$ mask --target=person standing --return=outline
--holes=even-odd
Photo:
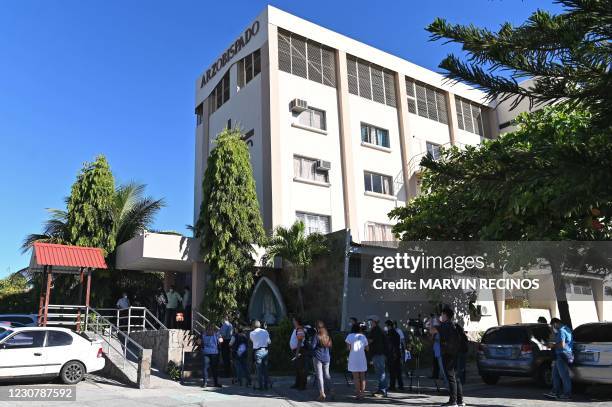
[[[296,369],[295,378],[295,384],[290,388],[301,390],[305,390],[307,385],[306,362],[306,358],[304,346],[305,345],[304,341],[306,336],[302,321],[300,317],[294,317],[293,320],[294,329],[290,338],[289,344],[290,348],[294,355],[293,360]]]
[[[215,331],[213,325],[209,324],[206,329],[202,334],[201,340],[202,344],[203,364],[203,378],[202,387],[208,387],[208,383],[209,375],[212,375],[214,383],[214,387],[220,387],[218,380],[218,369],[219,345],[223,340]]]
[[[326,328],[324,322],[319,320],[316,324],[316,334],[311,336],[310,347],[312,351],[313,359],[313,363],[317,379],[319,391],[319,401],[324,401],[326,398],[326,392],[332,396],[332,388],[331,377],[329,371],[331,357],[330,356],[330,350],[332,346],[332,341]]]
[[[162,287],[159,287],[156,295],[155,296],[156,312],[156,316],[160,322],[162,321],[166,322],[166,310],[167,300],[166,295]]]
[[[121,297],[118,300],[116,304],[117,309],[121,310],[126,309],[130,307],[130,303],[127,292],[123,292]],[[119,321],[117,321],[117,325],[119,326]]]
[[[549,345],[554,352],[555,358],[552,370],[552,389],[550,393],[545,394],[546,397],[561,400],[571,400],[572,385],[569,368],[569,365],[573,363],[573,335],[571,329],[567,326],[558,318],[552,318],[550,324],[555,335],[554,341]]]
[[[234,370],[235,368],[237,382],[241,385],[251,386],[251,378],[249,373],[247,364],[248,348],[248,340],[241,327],[237,325],[234,330],[234,334],[230,342],[234,359]]]
[[[352,373],[355,387],[356,398],[361,400],[364,396],[366,385],[367,359],[365,352],[369,350],[368,340],[362,332],[362,327],[358,324],[353,324],[351,332],[345,339],[349,353],[348,360],[348,371]]]
[[[442,406],[465,406],[463,399],[463,391],[461,381],[458,380],[457,375],[456,366],[460,340],[459,335],[453,322],[454,312],[450,307],[445,307],[442,311],[440,318],[440,326],[437,328],[440,336],[441,351],[443,364],[443,370],[448,383],[449,395],[449,401]]]
[[[191,330],[192,316],[191,291],[189,287],[185,285],[182,299],[182,303],[184,311],[183,329]]]
[[[167,328],[172,329],[176,329],[176,316],[178,308],[182,300],[181,296],[175,291],[175,285],[171,285],[166,295],[167,299],[166,314],[166,324]]]
[[[372,361],[378,383],[378,388],[376,392],[374,392],[374,396],[379,397],[387,397],[387,388],[388,386],[386,372],[386,338],[379,324],[380,320],[378,316],[374,315],[368,319],[372,327],[368,336],[370,353],[372,356]]]
[[[262,329],[260,321],[256,320],[253,323],[253,330],[250,334],[250,339],[253,345],[255,361],[259,390],[264,390],[269,388],[268,363],[268,347],[271,342],[268,332],[264,329]]]
[[[390,377],[390,381],[389,390],[394,391],[398,388],[403,391],[403,381],[401,367],[402,354],[401,339],[394,327],[393,321],[387,320],[385,323],[385,331],[387,339],[387,358]]]
[[[466,371],[467,357],[469,349],[469,340],[465,331],[463,327],[463,321],[460,321],[454,325],[459,335],[459,347],[457,355],[457,372],[458,378],[463,386],[466,382]]]
[[[233,326],[229,319],[229,315],[225,315],[223,323],[220,329],[220,334],[224,341],[221,345],[221,356],[223,360],[224,372],[224,377],[232,377],[231,364],[231,351],[229,343],[233,334]]]

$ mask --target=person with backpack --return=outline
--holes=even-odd
[[[462,385],[465,385],[466,379],[466,366],[467,356],[469,349],[469,340],[463,327],[463,321],[454,324],[459,336],[459,350],[457,356],[457,374],[460,381]]]
[[[461,381],[457,380],[457,356],[460,346],[460,337],[455,325],[453,322],[454,312],[450,307],[446,306],[442,311],[440,318],[440,325],[437,330],[440,336],[441,351],[444,371],[448,382],[449,394],[449,401],[441,406],[461,407],[465,405],[463,398],[463,391]]]
[[[319,320],[316,324],[316,333],[310,337],[308,343],[311,350],[313,363],[316,375],[319,391],[319,401],[324,401],[326,398],[326,393],[332,395],[332,384],[329,369],[331,359],[330,352],[332,345],[332,341],[323,321]]]
[[[294,316],[293,321],[294,329],[291,336],[289,345],[293,353],[293,361],[295,365],[296,372],[294,385],[290,388],[301,390],[305,390],[307,385],[306,360],[306,349],[304,349],[306,334],[301,318]]]
[[[248,339],[241,327],[237,325],[234,329],[234,333],[230,342],[232,353],[234,360],[234,364],[237,382],[241,386],[245,385],[249,387],[251,386],[251,378],[249,373],[247,364],[248,350]]]

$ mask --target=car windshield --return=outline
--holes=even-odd
[[[575,329],[574,334],[574,341],[577,342],[591,343],[596,342],[612,342],[612,323],[603,324],[583,325]]]
[[[499,327],[497,328],[493,328],[486,333],[482,339],[482,343],[487,344],[497,344],[501,345],[522,344],[528,342],[527,331],[525,328],[519,327]]]
[[[0,327],[0,341],[2,340],[8,336],[13,332],[12,330]]]

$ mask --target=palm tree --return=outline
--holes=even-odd
[[[305,231],[305,224],[301,221],[296,221],[291,227],[287,228],[280,226],[275,229],[273,234],[266,246],[266,252],[264,256],[264,263],[270,266],[273,265],[275,257],[279,257],[294,266],[296,274],[293,283],[297,287],[298,303],[300,314],[304,315],[304,302],[302,289],[307,279],[307,273],[313,262],[316,257],[327,252],[327,240],[325,236],[319,233],[311,233],[307,235]]]
[[[116,247],[137,235],[150,226],[159,210],[166,205],[164,200],[143,196],[146,185],[131,182],[126,184],[118,186],[115,191],[113,210],[114,214]],[[35,242],[43,242],[65,244],[72,244],[69,237],[67,224],[68,214],[66,210],[49,208],[50,217],[43,225],[43,231],[39,234],[29,234],[22,243],[22,251],[27,252]],[[109,258],[114,266],[114,253],[110,253]]]

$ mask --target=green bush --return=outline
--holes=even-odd
[[[291,360],[293,356],[292,355],[289,346],[289,342],[293,329],[293,325],[289,319],[284,319],[277,326],[269,327],[268,331],[270,335],[271,341],[269,348],[269,357],[268,364],[270,371],[276,374],[283,374],[292,372],[294,368]]]

